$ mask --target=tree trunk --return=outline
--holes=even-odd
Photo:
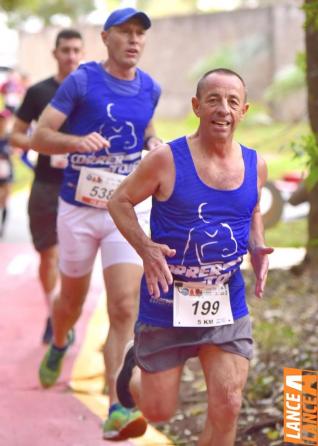
[[[308,232],[307,255],[313,270],[316,270],[318,276],[318,185],[316,184],[314,188],[310,191],[309,196],[310,210],[308,218]]]
[[[309,119],[311,128],[314,134],[318,137],[318,53],[318,25],[312,21],[307,22],[305,30],[306,53],[307,59],[307,69],[308,107]],[[312,270],[318,271],[318,188],[317,184],[309,194],[309,198],[310,210],[308,218],[308,233],[307,254],[308,262]],[[317,18],[318,6],[316,0],[305,0],[305,5],[317,10],[317,11],[312,11]]]

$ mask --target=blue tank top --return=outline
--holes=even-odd
[[[112,90],[108,85],[101,65],[95,62],[81,65],[80,70],[85,70],[87,79],[87,86],[85,95],[80,95],[67,119],[67,133],[82,136],[95,131],[98,132],[110,141],[111,145],[109,149],[103,149],[95,153],[73,153],[69,155],[68,165],[64,172],[64,179],[61,190],[61,196],[66,202],[80,206],[86,205],[75,201],[75,192],[81,166],[100,168],[112,172],[127,175],[132,172],[140,161],[144,142],[144,132],[153,115],[156,104],[154,100],[154,82],[150,76],[138,69],[138,75],[140,79],[140,88],[137,94],[133,96],[122,95]]]
[[[166,259],[175,280],[197,282],[204,282],[210,284],[229,283],[231,308],[234,320],[249,314],[245,299],[245,289],[240,267],[243,257],[247,253],[251,218],[258,198],[257,181],[257,156],[255,150],[241,146],[245,170],[243,182],[239,187],[233,190],[220,190],[212,188],[201,181],[196,170],[186,138],[182,137],[169,143],[173,156],[176,174],[174,189],[169,199],[165,201],[158,201],[153,197],[151,216],[151,237],[153,241],[167,245],[176,251],[176,256]],[[141,285],[141,295],[138,321],[156,326],[169,327],[173,325],[173,286],[158,299],[149,296],[144,276]]]

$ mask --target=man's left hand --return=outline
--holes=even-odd
[[[268,255],[272,253],[274,249],[270,247],[256,247],[250,251],[251,258],[251,262],[256,278],[255,291],[255,295],[260,298],[264,295],[263,294],[267,278],[269,264]]]

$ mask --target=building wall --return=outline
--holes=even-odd
[[[303,13],[294,5],[278,5],[277,6],[254,9],[245,9],[228,12],[171,17],[153,20],[153,27],[149,30],[147,45],[140,66],[151,74],[162,86],[163,93],[157,113],[163,117],[177,117],[186,115],[191,109],[191,100],[200,71],[199,67],[208,59],[220,53],[226,54],[231,48],[235,48],[236,68],[246,81],[250,100],[260,100],[265,89],[271,82],[276,70],[295,61],[296,53],[304,50]],[[38,34],[22,34],[19,57],[21,70],[29,73],[32,82],[54,73],[55,65],[51,53],[58,28],[49,27]],[[80,26],[85,40],[86,60],[101,60],[106,58],[107,54],[100,38],[100,27],[88,26]],[[206,64],[204,71],[216,67]],[[287,114],[293,114],[291,109]],[[305,101],[303,95],[301,100]]]

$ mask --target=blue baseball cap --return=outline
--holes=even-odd
[[[104,25],[104,30],[106,31],[113,26],[120,25],[133,18],[139,19],[145,29],[151,28],[151,22],[149,17],[143,12],[137,10],[133,8],[122,8],[124,9],[119,9],[112,12],[107,19]]]

